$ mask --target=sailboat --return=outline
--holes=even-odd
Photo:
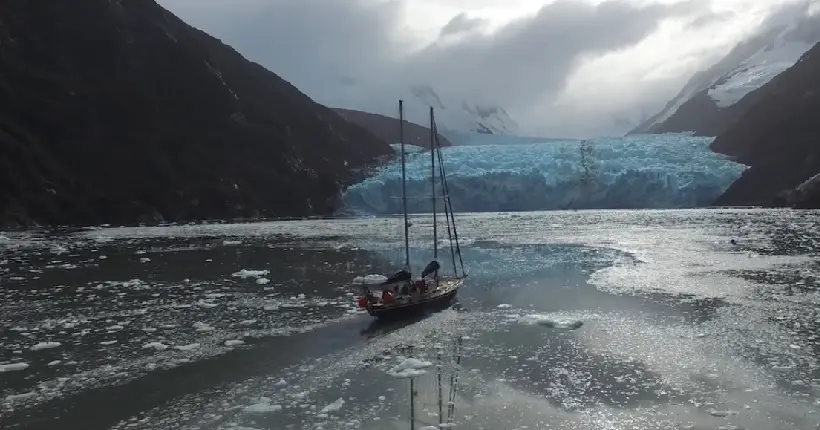
[[[430,106],[431,201],[432,205],[433,236],[432,259],[418,277],[413,275],[411,268],[409,246],[409,224],[407,206],[406,177],[406,157],[404,137],[404,114],[403,101],[399,99],[399,133],[401,152],[402,192],[402,204],[404,228],[404,245],[405,263],[404,268],[380,284],[366,287],[363,295],[359,297],[359,306],[366,309],[371,316],[382,318],[395,318],[433,308],[445,308],[449,306],[466,280],[466,276],[453,212],[447,185],[445,168],[442,162],[441,148],[435,123],[434,109]],[[453,274],[444,274],[439,260],[437,199],[442,198],[450,249],[449,255],[452,261]],[[436,195],[436,180],[437,176],[441,185],[439,189],[441,197]],[[374,287],[380,289],[381,293],[377,295],[370,289]],[[459,265],[455,264],[457,256]]]

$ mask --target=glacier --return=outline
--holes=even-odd
[[[453,209],[458,212],[519,211],[570,209],[647,209],[699,207],[710,205],[747,167],[709,150],[712,137],[697,137],[685,134],[635,135],[619,138],[603,138],[586,141],[591,149],[584,157],[588,162],[582,163],[581,141],[568,140],[533,143],[523,139],[517,144],[514,136],[498,136],[500,144],[488,145],[485,138],[478,144],[443,148],[442,153]],[[347,188],[342,195],[343,212],[356,215],[377,215],[401,213],[401,168],[398,159],[379,168],[372,176]],[[430,185],[430,155],[427,151],[407,154],[407,179],[408,211],[414,213],[431,212]]]

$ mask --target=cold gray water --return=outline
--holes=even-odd
[[[416,429],[447,423],[466,429],[816,429],[820,420],[818,253],[820,246],[820,212],[781,210],[689,210],[685,211],[595,211],[459,215],[457,221],[468,279],[454,308],[401,324],[378,324],[355,307],[359,288],[350,284],[355,276],[391,273],[403,264],[401,218],[384,218],[130,228],[98,228],[72,232],[0,233],[0,429],[409,429],[410,379],[393,377],[398,363],[421,362],[414,381]],[[412,216],[412,261],[418,270],[430,260],[431,224],[427,216]],[[439,375],[444,399],[441,417],[438,404]]]

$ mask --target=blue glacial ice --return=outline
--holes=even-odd
[[[466,145],[443,148],[442,152],[453,208],[458,212],[554,210],[559,209],[624,209],[697,207],[710,205],[747,167],[710,151],[708,146],[714,138],[695,137],[688,134],[664,134],[595,139],[588,141],[592,148],[586,176],[581,159],[580,141],[554,141],[542,143],[517,143],[509,136],[499,136],[499,144]],[[355,214],[392,214],[401,212],[401,165],[396,161],[379,169],[376,174],[348,188],[343,195],[344,211]],[[407,153],[407,175],[408,211],[415,213],[430,212],[430,152]]]

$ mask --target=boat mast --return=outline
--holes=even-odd
[[[438,259],[437,238],[436,193],[435,181],[436,177],[435,150],[436,133],[434,125],[434,109],[431,105],[430,110],[430,142],[431,164],[431,186],[432,192],[431,196],[433,221],[433,243],[434,259]]]
[[[401,152],[402,189],[402,203],[404,218],[404,230],[405,252],[405,268],[409,273],[410,269],[409,246],[409,228],[407,208],[406,187],[405,147],[403,131],[403,100],[399,100],[399,129]]]
[[[438,408],[439,424],[439,428],[443,422],[443,406],[442,383],[442,363],[441,350],[439,347],[437,355],[438,362],[437,367],[437,377],[438,399]]]

